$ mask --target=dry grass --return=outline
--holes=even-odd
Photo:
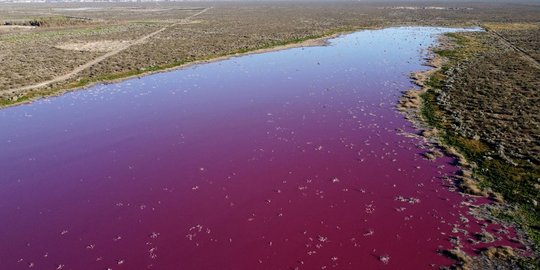
[[[513,31],[530,30],[539,29],[540,25],[532,23],[485,23],[485,26],[497,31]]]
[[[54,47],[56,48],[64,50],[78,51],[99,52],[108,52],[117,49],[121,48],[126,45],[130,43],[130,41],[122,41],[118,40],[114,41],[108,40],[101,40],[103,41],[85,42],[75,42],[77,43],[72,42],[60,44]]]
[[[487,24],[486,26],[490,29],[495,31],[503,37],[514,45],[518,47],[529,55],[537,61],[540,61],[540,23],[524,23],[502,24]]]
[[[519,22],[537,21],[540,7],[536,6],[462,3],[458,4],[440,3],[445,9],[424,9],[433,4],[416,2],[417,9],[386,9],[396,4],[380,2],[376,3],[344,2],[299,4],[282,2],[220,3],[189,2],[184,3],[78,3],[27,5],[3,4],[0,10],[0,24],[7,22],[24,25],[30,22],[40,22],[40,27],[0,32],[0,59],[6,72],[0,73],[0,95],[9,99],[14,95],[25,96],[26,92],[13,92],[9,90],[31,85],[62,75],[110,50],[112,43],[133,40],[183,19],[212,4],[214,8],[190,21],[167,29],[142,44],[133,46],[117,55],[85,70],[69,81],[51,86],[57,88],[82,85],[74,82],[94,81],[104,78],[116,78],[149,70],[155,70],[178,65],[188,62],[288,43],[346,30],[396,25],[472,25],[479,21],[492,22],[512,22],[519,18]],[[39,95],[40,88],[31,95]],[[106,42],[113,42],[105,46],[101,46]]]
[[[540,246],[540,220],[538,202],[540,198],[540,189],[538,183],[540,176],[540,114],[540,91],[540,68],[520,50],[515,49],[514,42],[491,32],[463,33],[454,35],[456,46],[441,54],[450,58],[430,84],[432,88],[425,93],[422,114],[429,124],[441,130],[440,136],[444,144],[456,149],[458,154],[467,159],[469,165],[462,163],[472,172],[458,177],[458,184],[463,191],[477,195],[488,196],[496,201],[510,203],[512,213],[506,210],[496,217],[509,221],[526,233],[536,249]],[[511,36],[524,36],[525,41],[531,33],[518,29],[508,31]],[[521,262],[530,266],[536,262]]]
[[[437,99],[445,112],[451,116],[447,119],[463,137],[458,142],[467,148],[479,152],[487,152],[485,148],[478,139],[494,147],[508,157],[518,159],[529,159],[535,163],[540,163],[540,121],[539,108],[540,93],[536,90],[540,89],[540,69],[523,59],[520,54],[510,49],[496,37],[485,33],[471,33],[463,35],[469,40],[475,40],[470,44],[484,43],[475,50],[473,46],[466,50],[466,58],[462,57],[458,65],[446,71],[445,76],[451,78],[446,81],[445,91],[441,92]],[[472,49],[476,53],[474,57],[468,57]]]

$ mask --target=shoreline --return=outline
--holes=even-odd
[[[103,75],[94,80],[86,78],[79,78],[73,81],[67,81],[59,86],[50,88],[45,87],[37,88],[21,93],[15,94],[7,99],[0,99],[0,110],[3,109],[31,103],[39,99],[60,96],[67,93],[86,89],[99,84],[109,84],[121,82],[127,80],[155,74],[177,70],[197,65],[222,61],[237,57],[279,51],[288,49],[306,47],[327,46],[330,39],[360,31],[376,30],[394,27],[440,27],[442,28],[455,27],[467,28],[476,26],[469,24],[462,24],[439,26],[408,24],[399,24],[397,25],[385,25],[366,27],[359,27],[348,29],[342,29],[334,30],[320,36],[303,38],[299,41],[283,41],[283,44],[256,49],[222,55],[211,56],[206,59],[197,60],[178,64],[167,64],[154,70],[144,70],[128,71]],[[11,90],[4,90],[0,92],[8,92]],[[108,76],[114,77],[111,79],[107,79]],[[81,83],[84,79],[89,81]]]
[[[129,74],[124,76],[120,73],[118,78],[110,79],[98,79],[95,81],[90,81],[80,86],[69,86],[82,80],[69,81],[63,86],[50,89],[42,87],[27,91],[20,97],[16,94],[12,97],[12,101],[5,104],[0,103],[0,110],[12,107],[28,104],[43,98],[57,97],[70,92],[82,90],[92,87],[99,84],[111,84],[155,74],[169,72],[186,68],[197,65],[205,64],[222,61],[243,56],[273,52],[295,48],[309,47],[326,46],[330,45],[329,40],[344,35],[359,31],[379,29],[381,27],[375,27],[371,28],[364,28],[340,30],[314,38],[310,38],[297,42],[293,41],[280,45],[234,53],[218,56],[210,57],[206,59],[197,60],[167,67],[159,68],[156,70],[142,71],[136,74]],[[29,97],[25,96],[29,93],[31,94],[35,90],[37,95]],[[107,76],[114,76],[114,74],[104,75]],[[11,90],[4,90],[8,92]]]
[[[523,245],[524,249],[516,249],[505,245],[487,247],[480,250],[473,256],[466,253],[457,246],[449,250],[441,250],[441,254],[450,258],[457,262],[450,269],[467,269],[476,264],[495,266],[501,260],[508,263],[517,264],[513,259],[527,259],[532,247],[527,235],[520,224],[499,219],[491,214],[490,209],[507,209],[513,206],[505,202],[501,194],[480,188],[477,180],[473,175],[474,164],[472,164],[453,146],[442,141],[442,135],[446,130],[439,130],[430,124],[423,114],[423,107],[431,100],[426,100],[424,96],[428,91],[438,89],[429,85],[429,80],[440,71],[448,63],[449,59],[436,53],[435,50],[455,49],[456,45],[453,39],[443,34],[438,37],[436,44],[428,49],[428,55],[425,59],[425,64],[429,69],[411,73],[410,78],[419,88],[405,90],[396,105],[396,109],[411,123],[413,128],[420,133],[414,135],[420,137],[435,148],[454,158],[459,171],[453,176],[455,191],[467,196],[489,200],[489,202],[477,205],[469,204],[468,209],[470,214],[478,219],[490,220],[505,226],[509,226],[515,229],[518,242]]]

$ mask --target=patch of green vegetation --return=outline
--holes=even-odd
[[[435,72],[432,76],[430,76],[426,83],[428,86],[434,89],[441,89],[443,86],[444,79],[444,75],[442,71],[437,71],[439,72]]]
[[[436,97],[435,93],[431,90],[429,90],[419,96],[423,99],[422,100],[421,113],[423,118],[429,125],[433,127],[440,128],[440,112],[437,107],[436,98]]]
[[[462,46],[466,45],[467,39],[462,35],[458,33],[446,33],[445,36],[452,38],[452,39],[455,45]]]
[[[479,140],[467,138],[458,134],[454,132],[449,131],[445,133],[444,142],[455,147],[468,159],[473,161],[477,161],[485,157],[483,156],[491,150],[488,145]]]
[[[11,21],[4,21],[3,25],[9,25],[30,26],[41,27],[56,26],[71,25],[89,22],[92,19],[87,18],[67,16],[55,15],[56,16],[37,17],[29,19],[24,20],[24,19],[15,20]]]
[[[435,53],[442,57],[451,58],[453,58],[457,56],[457,52],[455,50],[439,49],[438,50],[434,50]]]
[[[502,210],[497,208],[491,209],[491,214],[498,219],[503,220],[509,222],[520,224],[526,224],[522,228],[524,229],[528,236],[530,236],[532,240],[536,244],[540,242],[540,236],[539,218],[537,215],[533,215],[533,211],[530,209],[523,209],[523,207],[519,207],[514,209],[508,209]]]
[[[441,142],[456,149],[470,162],[476,164],[474,175],[484,187],[488,187],[502,195],[506,201],[515,207],[508,208],[510,212],[500,212],[494,213],[497,218],[509,221],[521,227],[534,243],[538,251],[540,247],[540,214],[539,207],[532,202],[539,200],[539,191],[538,187],[540,176],[540,167],[524,160],[515,160],[511,162],[498,154],[494,146],[484,141],[468,138],[461,135],[450,125],[445,113],[437,102],[437,90],[443,90],[445,81],[444,71],[469,56],[475,49],[479,50],[472,39],[463,37],[459,33],[447,34],[453,38],[458,46],[452,50],[437,51],[438,54],[449,59],[448,65],[428,79],[427,85],[431,88],[421,95],[422,101],[421,116],[428,125],[439,129]],[[523,261],[524,265],[530,264],[530,261]]]
[[[0,106],[8,106],[13,104],[17,101],[13,101],[12,99],[8,99],[2,98],[4,99],[0,99]]]
[[[481,182],[481,186],[488,187],[497,192],[502,194],[506,201],[516,205],[516,209],[511,213],[502,213],[498,216],[519,225],[527,234],[535,244],[536,248],[540,248],[540,218],[538,207],[532,204],[533,200],[538,200],[538,190],[534,185],[540,177],[540,171],[537,167],[521,162],[522,164],[514,165],[495,154],[493,147],[484,142],[464,137],[453,131],[444,121],[444,115],[436,103],[436,94],[431,90],[422,95],[423,104],[421,112],[423,118],[430,126],[439,128],[442,142],[457,149],[469,162],[473,162],[477,166],[474,170],[474,176]]]

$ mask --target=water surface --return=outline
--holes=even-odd
[[[302,48],[246,56],[92,88],[0,111],[0,261],[4,269],[236,269],[428,269],[451,262],[436,251],[451,247],[448,237],[459,236],[464,243],[471,236],[456,228],[475,233],[483,229],[495,234],[497,228],[470,217],[464,204],[469,199],[448,190],[449,177],[457,170],[448,156],[430,162],[421,156],[427,146],[420,139],[404,136],[400,130],[413,131],[410,125],[394,108],[402,91],[413,87],[408,77],[410,72],[427,68],[422,65],[428,47],[434,44],[438,35],[454,29],[422,28],[392,28],[359,32],[332,39],[329,46]],[[482,245],[466,243],[466,249],[471,250]]]

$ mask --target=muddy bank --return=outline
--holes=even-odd
[[[453,53],[458,46],[465,46],[461,43],[456,43],[455,35],[447,35],[439,37],[438,46],[431,48],[426,64],[433,69],[412,73],[411,77],[420,88],[404,92],[397,107],[414,126],[419,130],[422,137],[435,147],[441,149],[455,158],[460,170],[453,178],[452,182],[456,190],[468,196],[474,196],[485,203],[474,203],[469,205],[469,212],[477,218],[501,224],[504,228],[513,227],[520,228],[517,235],[512,241],[523,244],[525,248],[517,251],[507,246],[492,247],[475,250],[474,257],[458,248],[442,251],[445,255],[456,260],[456,264],[451,269],[490,269],[497,267],[504,269],[534,269],[538,256],[533,241],[523,225],[514,220],[502,219],[500,213],[513,213],[516,208],[515,204],[507,202],[502,194],[480,183],[480,179],[477,173],[479,165],[474,161],[470,161],[464,155],[462,151],[458,149],[450,142],[447,133],[451,131],[445,126],[440,124],[440,120],[447,111],[442,111],[432,108],[440,101],[433,98],[433,93],[445,90],[441,81],[452,87],[451,83],[443,81],[445,70],[455,68],[456,62],[452,62],[444,55]],[[484,241],[492,236],[480,234],[477,240]]]

